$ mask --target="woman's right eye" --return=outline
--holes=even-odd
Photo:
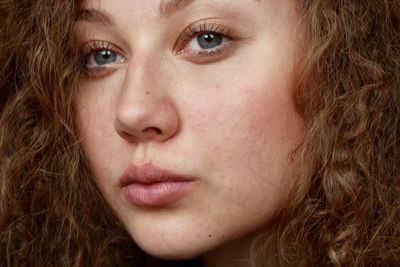
[[[103,41],[98,42],[89,43],[86,48],[84,53],[83,68],[89,75],[94,76],[100,76],[106,74],[110,71],[114,70],[117,64],[125,62],[125,57],[119,53],[115,47],[110,43]]]
[[[88,59],[88,64],[89,66],[93,65],[97,66],[101,66],[114,63],[115,62],[118,60],[118,54],[112,51],[108,50],[102,50],[92,53]]]

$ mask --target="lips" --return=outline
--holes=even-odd
[[[122,193],[128,202],[137,206],[141,206],[154,207],[167,205],[175,202],[182,198],[190,191],[194,184],[194,180],[192,178],[183,176],[170,171],[159,168],[149,163],[140,166],[132,165],[126,169],[121,177],[120,184]]]

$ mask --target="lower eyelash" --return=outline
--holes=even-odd
[[[209,49],[196,52],[196,54],[205,56],[210,55],[210,56],[216,54],[220,53],[222,50],[226,49],[228,45],[224,44],[226,45],[221,45],[214,49]]]

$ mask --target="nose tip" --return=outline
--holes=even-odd
[[[159,103],[153,100],[153,103],[133,103],[125,108],[120,108],[115,121],[115,128],[120,137],[130,142],[150,142],[148,141],[162,142],[172,138],[177,132],[179,128],[179,117],[176,109],[171,103],[167,102]]]

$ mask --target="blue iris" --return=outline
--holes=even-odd
[[[104,65],[108,64],[113,63],[115,62],[117,58],[117,54],[109,50],[99,50],[101,51],[97,51],[94,55],[94,58],[93,58],[96,64],[100,65]]]
[[[223,41],[223,37],[221,34],[215,33],[205,33],[203,34],[202,34],[197,37],[197,41],[199,45],[202,49],[211,49],[217,47],[221,45]]]

